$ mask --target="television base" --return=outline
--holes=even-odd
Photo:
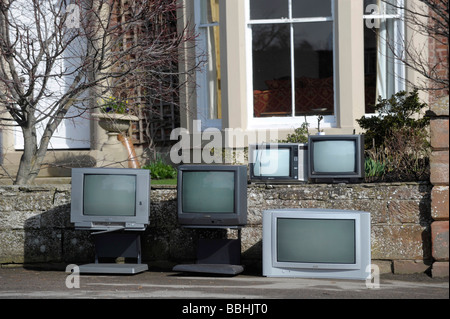
[[[89,274],[87,273],[96,274],[119,274],[130,275],[140,273],[148,270],[148,264],[138,264],[128,263],[124,264],[110,263],[92,263],[79,266],[79,270],[81,274]]]
[[[173,269],[173,271],[183,272],[204,273],[216,274],[229,275],[236,275],[240,274],[244,270],[243,266],[239,265],[223,264],[182,264],[176,265]]]
[[[241,232],[239,227],[238,232],[238,239],[199,239],[197,249],[197,260],[195,264],[184,264],[176,265],[173,269],[173,271],[201,273],[227,275],[237,275],[244,271],[244,267],[240,265],[241,249]]]
[[[140,232],[129,232],[107,231],[105,232],[91,233],[95,248],[95,263],[86,264],[79,267],[80,273],[105,274],[119,274],[130,275],[139,273],[148,270],[148,264],[141,264],[141,253]],[[100,262],[100,258],[118,258],[116,257],[134,258],[138,262],[134,263],[116,263]]]

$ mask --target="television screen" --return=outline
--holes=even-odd
[[[347,220],[343,219],[305,219],[279,218],[277,221],[277,262],[319,263],[353,264],[356,262],[355,253],[355,221],[351,219]]]
[[[234,205],[234,198],[235,176],[234,172],[230,171],[212,171],[208,172],[204,171],[186,171],[183,175],[183,200],[182,204],[184,213],[209,213],[214,214],[219,213],[232,214],[235,212]]]
[[[370,213],[358,211],[325,209],[276,209],[263,211],[263,276],[326,278],[366,279],[370,274],[371,255],[370,234]]]
[[[226,225],[231,226],[245,225],[247,217],[247,167],[243,165],[181,165],[178,169],[178,219],[180,224],[185,225],[195,225],[199,226],[203,225],[216,226]]]
[[[363,180],[365,174],[364,167],[364,139],[363,135],[314,135],[309,137],[308,148],[309,146],[308,162],[308,176],[310,180],[315,181],[346,182],[359,182]]]
[[[255,159],[254,166],[254,176],[265,176],[272,177],[276,176],[285,177],[289,177],[291,165],[290,164],[290,149],[284,149],[286,148],[278,149],[272,149],[263,149],[253,150],[253,158]]]
[[[314,146],[314,171],[318,173],[347,172],[354,172],[356,168],[356,151],[355,142],[346,140],[338,141],[324,140],[326,141],[317,141]]]
[[[106,230],[114,229],[139,230],[144,230],[149,223],[150,189],[150,174],[148,170],[140,169],[112,168],[73,168],[72,173],[71,210],[71,220],[77,229]]]
[[[306,169],[307,153],[307,144],[287,143],[273,143],[267,144],[249,144],[250,180],[254,182],[293,182],[306,181],[307,175]]]
[[[135,216],[136,192],[136,176],[130,175],[107,175],[89,174],[84,176],[83,205],[83,214],[90,216],[104,216],[108,215],[115,216]]]

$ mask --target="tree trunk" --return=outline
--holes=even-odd
[[[23,136],[24,140],[24,148],[23,153],[20,160],[19,167],[16,178],[14,184],[19,185],[32,184],[39,172],[40,167],[43,161],[43,157],[39,160],[37,156],[37,141],[36,130],[33,126],[32,128],[22,127]]]

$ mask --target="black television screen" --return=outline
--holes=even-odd
[[[181,165],[178,169],[178,219],[180,224],[185,225],[198,225],[219,226],[223,225],[232,226],[245,225],[247,217],[247,171],[246,166],[230,165]]]
[[[308,146],[309,150],[308,159],[308,176],[310,180],[318,182],[322,181],[327,182],[361,182],[364,178],[365,174],[364,165],[364,135],[313,135],[309,137]]]

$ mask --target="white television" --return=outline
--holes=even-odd
[[[263,276],[272,277],[330,278],[337,279],[356,279],[365,280],[371,277],[371,268],[370,213],[359,211],[324,209],[276,209],[263,211]]]
[[[251,182],[276,183],[284,183],[307,182],[308,177],[307,164],[307,156],[308,146],[304,143],[264,143],[260,144],[249,144],[249,173]]]

